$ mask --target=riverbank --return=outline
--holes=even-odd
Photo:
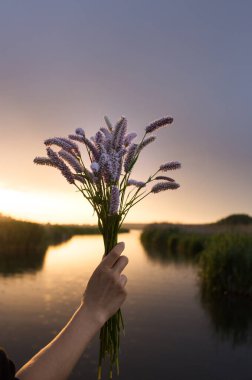
[[[204,293],[225,294],[239,296],[252,296],[252,218],[247,215],[232,215],[215,223],[204,225],[174,225],[165,223],[159,224],[153,224],[146,227],[141,234],[141,241],[149,257],[154,260],[158,259],[164,261],[188,261],[196,263],[199,267],[199,276]]]
[[[16,220],[12,218],[0,215],[0,255],[2,256],[19,254],[17,255],[27,255],[31,252],[34,254],[41,251],[47,246],[57,244],[66,241],[75,235],[89,235],[100,234],[99,229],[94,226],[47,224],[42,224],[24,221]],[[120,232],[129,232],[127,228],[122,228]]]
[[[42,269],[46,251],[49,246],[59,244],[65,242],[75,235],[96,235],[101,234],[96,226],[64,225],[42,224],[24,221],[16,220],[12,218],[0,215],[0,273],[6,276],[18,273],[28,272],[35,272]],[[129,232],[127,228],[122,228],[120,232]]]

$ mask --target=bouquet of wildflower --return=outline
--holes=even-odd
[[[131,208],[151,193],[155,194],[165,190],[176,189],[180,186],[171,178],[162,173],[180,168],[181,164],[177,161],[173,161],[162,164],[153,175],[149,176],[147,180],[141,181],[131,178],[131,174],[141,152],[145,147],[153,142],[157,138],[151,133],[162,127],[169,125],[173,122],[173,118],[166,117],[152,123],[145,128],[145,132],[139,144],[132,141],[138,136],[135,132],[127,133],[127,119],[123,117],[113,126],[105,115],[105,126],[99,129],[96,134],[89,139],[82,128],[77,128],[74,134],[70,134],[68,138],[60,137],[48,138],[45,142],[48,157],[36,157],[33,161],[37,164],[46,165],[57,168],[69,183],[74,185],[90,203],[98,218],[98,226],[104,240],[105,256],[117,243],[117,237],[121,226]],[[125,330],[120,308],[102,327],[100,333],[100,347],[98,373],[98,379],[101,379],[101,368],[103,360],[108,353],[110,360],[110,379],[112,376],[112,370],[115,365],[119,375],[119,358],[120,332]],[[80,143],[86,150],[90,163],[86,164],[83,159],[79,146],[76,142]],[[59,147],[58,151],[53,150],[51,146]],[[154,182],[148,191],[148,185]]]

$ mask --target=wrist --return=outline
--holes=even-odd
[[[88,322],[92,324],[98,329],[100,329],[104,324],[107,320],[106,316],[102,313],[97,311],[97,312],[94,311],[89,309],[85,304],[85,302],[81,301],[81,303],[79,307],[79,311],[81,315],[82,315],[84,319],[90,321]]]

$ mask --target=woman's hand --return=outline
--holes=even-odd
[[[125,300],[127,295],[125,288],[127,282],[127,278],[122,272],[128,263],[128,258],[125,256],[120,256],[125,247],[124,243],[120,242],[105,256],[103,258],[101,262],[95,270],[90,278],[83,296],[82,305],[86,313],[87,313],[103,325],[111,316],[115,314]]]

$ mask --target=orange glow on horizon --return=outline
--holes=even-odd
[[[61,191],[57,192],[48,191],[26,190],[12,189],[2,184],[0,186],[0,214],[20,220],[42,223],[63,224],[84,224],[97,225],[97,218],[88,202],[79,194]],[[212,213],[205,213],[204,208],[200,208],[197,203],[192,203],[188,202],[186,196],[180,197],[179,191],[176,194],[174,192],[167,194],[163,194],[159,197],[151,196],[142,203],[133,208],[124,222],[140,224],[144,223],[165,222],[187,224],[197,224],[214,222],[232,213],[219,205],[219,211],[217,215],[212,209]]]
[[[96,220],[92,216],[92,210],[86,202],[81,203],[79,199],[74,199],[71,195],[59,194],[60,195],[45,193],[33,192],[14,190],[6,188],[0,188],[0,211],[3,215],[10,216],[14,218],[24,220],[42,223],[60,223],[65,224],[69,223],[80,224],[95,224]],[[78,205],[74,203],[78,201]]]

